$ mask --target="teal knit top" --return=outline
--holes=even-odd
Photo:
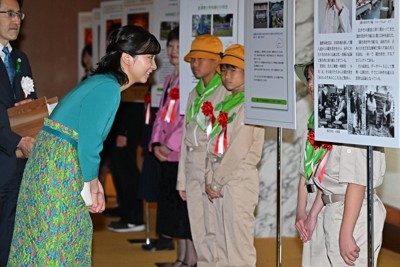
[[[120,86],[117,80],[113,75],[107,74],[97,74],[87,79],[79,84],[66,95],[62,99],[51,114],[49,118],[74,130],[78,133],[78,156],[81,170],[85,182],[91,181],[98,176],[100,160],[100,153],[103,148],[103,143],[107,136],[113,123],[120,102],[121,96]]]

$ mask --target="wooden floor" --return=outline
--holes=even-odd
[[[128,266],[137,267],[154,267],[156,262],[174,262],[177,254],[176,250],[172,251],[166,251],[152,252],[144,251],[141,247],[146,238],[145,232],[127,233],[115,233],[108,230],[106,226],[109,222],[117,219],[109,219],[100,214],[92,216],[94,224],[93,259],[93,267],[123,267]],[[257,253],[257,267],[263,267],[276,266],[276,239],[272,238],[258,238],[255,242]],[[286,266],[290,267],[301,266],[301,255],[302,245],[298,238],[283,238],[282,242],[282,266]],[[386,249],[382,249],[378,263],[378,267],[396,267],[400,266],[400,254],[398,254]],[[150,216],[150,237],[155,238],[154,224],[156,204],[149,204]],[[138,243],[129,243],[131,239],[138,241]]]
[[[92,215],[94,228],[93,249],[93,267],[156,267],[155,263],[162,262],[172,262],[176,260],[177,254],[177,250],[169,251],[150,252],[142,250],[142,244],[144,244],[146,237],[156,239],[155,230],[155,222],[156,204],[148,203],[149,217],[149,234],[147,237],[145,232],[117,233],[112,232],[107,229],[107,224],[118,219],[116,218],[111,219],[99,214]],[[255,240],[255,244],[257,251],[257,267],[272,267],[277,266],[276,261],[276,239],[272,238],[259,238]],[[302,244],[298,238],[282,238],[282,266],[293,267],[301,266],[301,258]],[[400,254],[394,252],[386,249],[382,249],[378,261],[378,267],[400,267]],[[115,205],[115,191],[112,185],[111,179],[107,177],[107,185],[106,190],[108,198],[107,204],[110,208]],[[138,243],[132,243],[127,240],[134,240]]]

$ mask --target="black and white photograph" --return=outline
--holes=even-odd
[[[388,137],[395,137],[394,128],[394,109],[395,105],[393,95],[393,88],[388,86],[358,86],[360,92],[365,103],[364,105],[365,115],[362,116],[363,122],[365,118],[365,123],[362,123],[361,127],[360,134],[371,136]]]
[[[318,118],[319,125],[318,127],[322,128],[343,130],[347,130],[348,126],[348,121],[347,104],[348,100],[346,95],[347,87],[339,87],[333,84],[323,84],[318,86]]]
[[[348,134],[386,137],[394,137],[394,107],[395,105],[393,97],[393,89],[388,86],[378,86],[356,85],[348,85],[348,91],[349,105]]]
[[[349,86],[348,94],[349,104],[348,103],[349,109],[349,119],[348,121],[349,125],[348,130],[349,134],[365,134],[365,118],[365,113],[366,115],[365,108],[365,97],[362,97],[363,93],[359,86]]]

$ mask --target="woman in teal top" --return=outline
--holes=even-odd
[[[100,159],[99,154],[102,149],[103,143],[113,123],[115,114],[120,102],[120,87],[115,77],[110,74],[99,74],[90,79],[81,83],[68,94],[63,99],[52,113],[50,119],[75,130],[79,134],[78,151],[78,156],[84,181],[87,182],[97,178]]]
[[[103,143],[112,125],[120,100],[120,93],[135,83],[145,83],[150,75],[156,68],[155,57],[160,51],[160,44],[152,34],[137,26],[123,26],[110,34],[106,54],[99,63],[94,75],[81,83],[66,95],[57,106],[37,137],[35,144],[25,169],[19,196],[12,245],[7,266],[91,266],[91,247],[93,230],[89,212],[101,212],[105,209],[104,191],[97,177]],[[90,183],[90,192],[93,202],[88,208],[80,195],[85,181]]]

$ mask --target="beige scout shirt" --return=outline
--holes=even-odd
[[[350,183],[367,186],[367,151],[366,147],[360,146],[333,144],[332,150],[330,152],[329,158],[323,178],[323,179],[321,184],[315,177],[314,179],[315,183],[322,189],[324,194],[346,194],[347,184]],[[373,187],[376,188],[382,184],[386,166],[385,159],[385,154],[383,148],[373,148]]]
[[[214,151],[218,135],[211,139],[207,147],[208,159],[209,164],[207,164],[207,184],[211,183],[214,190],[218,191],[231,180],[239,178],[243,175],[248,175],[252,173],[247,170],[256,170],[259,162],[262,156],[263,148],[265,137],[265,131],[264,127],[244,124],[244,105],[240,105],[229,112],[229,116],[236,112],[236,116],[232,122],[228,124],[227,129],[228,146],[223,155],[215,154]]]
[[[183,134],[178,172],[177,185],[176,190],[185,190],[187,181],[192,178],[204,181],[205,177],[204,175],[205,171],[206,154],[207,136],[206,132],[202,131],[196,123],[196,116],[194,116],[190,122],[186,124],[186,114],[185,117],[185,126],[183,130]],[[226,90],[224,86],[220,85],[216,90],[206,101],[210,101],[214,107],[226,97],[230,92]],[[188,111],[191,105],[198,95],[195,87],[189,94],[185,115]],[[193,153],[188,153],[188,150],[192,150]]]

